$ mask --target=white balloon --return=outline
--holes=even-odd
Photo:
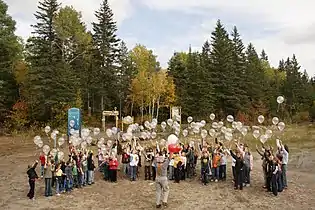
[[[58,140],[58,145],[61,146],[65,143],[65,139],[62,137],[61,136]]]
[[[45,129],[44,129],[46,134],[48,134],[49,133],[51,129],[50,126],[46,126]]]
[[[43,147],[43,141],[41,141],[43,140],[39,141],[37,145],[39,148]]]
[[[216,133],[215,129],[210,129],[209,132],[210,136],[213,137],[214,137]]]
[[[261,135],[260,137],[260,141],[263,145],[268,139],[266,135],[265,135]]]
[[[268,129],[267,131],[266,129],[265,135],[267,138],[271,138],[273,133],[272,130]]]
[[[87,148],[87,142],[83,141],[81,144],[81,147],[83,150]]]
[[[265,119],[263,115],[259,115],[258,118],[257,118],[259,123],[262,124],[264,122],[264,118]]]
[[[260,131],[258,130],[254,130],[253,133],[254,138],[257,139],[260,135]]]
[[[50,150],[50,147],[48,145],[44,145],[43,148],[43,153],[44,151],[45,155],[49,155],[48,154]]]
[[[171,127],[173,124],[173,120],[172,119],[168,119],[167,122],[167,124]]]
[[[50,136],[52,139],[56,139],[57,138],[57,134],[54,132],[52,132]]]
[[[194,120],[193,119],[190,115],[187,119],[187,122],[190,123]]]
[[[59,151],[58,154],[58,160],[63,160],[64,157],[64,153],[61,151]]]
[[[118,128],[114,127],[112,127],[112,130],[111,128],[113,135],[116,135],[118,131]]]
[[[200,123],[202,128],[203,127],[206,125],[206,121],[204,120],[203,119]]]
[[[69,124],[71,128],[73,128],[75,124],[75,121],[74,120],[70,120]]]
[[[234,121],[232,123],[232,128],[236,129],[237,125],[237,123],[238,122]]]
[[[98,128],[94,128],[93,131],[94,136],[98,135],[100,133],[100,129]]]
[[[285,123],[283,122],[279,122],[278,125],[278,129],[281,131],[283,131],[285,127]]]
[[[237,130],[241,131],[241,130],[243,126],[242,122],[238,121],[236,125]]]
[[[106,135],[110,138],[113,134],[111,129],[107,129],[106,131]]]
[[[207,137],[208,133],[207,130],[203,130],[205,129],[201,130],[201,136],[203,139]]]
[[[219,122],[218,123],[218,128],[220,128],[225,124],[221,121]]]
[[[241,130],[242,135],[245,136],[246,136],[248,131],[246,127],[242,127]]]
[[[233,134],[229,132],[226,132],[224,137],[225,137],[226,140],[231,141],[233,138]]]
[[[218,127],[218,123],[217,122],[213,122],[212,124],[212,128],[217,129]]]
[[[172,134],[170,135],[169,135],[167,139],[167,143],[168,145],[173,144],[177,144],[178,140],[178,137],[176,135]]]
[[[34,139],[35,146],[36,144],[37,146],[40,141],[41,143],[41,137],[40,136],[35,136]]]
[[[277,117],[273,117],[272,120],[273,125],[277,125],[279,122],[279,118]]]
[[[187,131],[186,129],[182,131],[184,137],[187,137],[188,133],[188,129]]]
[[[210,119],[213,120],[215,119],[215,114],[213,113],[210,114]]]
[[[157,133],[156,132],[152,132],[151,134],[151,138],[154,139],[157,137]]]
[[[227,121],[231,123],[234,121],[234,117],[232,115],[228,115],[227,117]]]
[[[90,144],[92,143],[93,138],[90,136],[89,135],[86,139],[87,143]]]
[[[282,104],[284,101],[284,97],[282,96],[278,96],[277,98],[277,102],[278,104]]]
[[[162,129],[164,130],[165,129],[167,125],[166,122],[162,122],[161,125]]]
[[[58,151],[56,150],[58,149],[53,149],[50,151],[50,155],[54,158],[56,155]]]

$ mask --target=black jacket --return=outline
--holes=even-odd
[[[35,169],[38,163],[36,163],[32,166],[34,167],[32,167],[27,170],[27,174],[29,179],[37,179],[38,177],[38,176]]]
[[[236,172],[241,171],[239,170],[243,170],[245,163],[244,165],[244,161],[243,158],[239,157],[238,157],[234,154],[232,150],[230,150],[230,153],[232,157],[236,160],[235,164],[235,168]]]

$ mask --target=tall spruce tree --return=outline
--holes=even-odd
[[[232,69],[231,75],[233,82],[232,81],[231,85],[233,88],[234,93],[237,98],[237,99],[234,103],[236,109],[240,111],[245,112],[247,108],[248,110],[249,104],[249,100],[246,93],[246,82],[248,78],[247,79],[246,68],[246,58],[244,50],[245,50],[245,46],[235,25],[234,27],[231,34],[232,42],[232,61],[233,59],[232,66],[233,64],[231,71]]]
[[[53,23],[54,18],[59,8],[59,3],[55,0],[43,0],[39,2],[38,11],[34,14],[37,21],[37,23],[31,27],[35,30],[32,32],[33,36],[28,39],[26,48],[28,55],[27,60],[30,65],[28,76],[29,96],[28,100],[31,110],[31,115],[33,119],[40,120],[45,120],[52,119],[52,107],[60,102],[59,94],[62,94],[56,90],[57,83],[59,72],[57,68],[57,64],[60,59],[61,54],[56,44],[57,40],[56,34],[54,30]]]
[[[187,71],[187,64],[188,54],[184,52],[176,52],[171,58],[169,62],[168,63],[168,67],[169,75],[174,79],[174,83],[176,87],[176,91],[177,101],[176,100],[177,105],[178,105],[182,107],[182,113],[188,115],[189,115],[190,110],[188,110],[185,106],[185,101],[187,93],[188,85],[188,80],[189,82]]]
[[[121,41],[119,48],[118,65],[118,86],[119,102],[117,102],[120,106],[120,111],[121,113],[123,108],[126,104],[126,100],[128,96],[130,93],[129,87],[131,83],[132,79],[135,75],[135,70],[132,64],[132,61],[128,51],[128,49],[125,43],[126,42]]]
[[[103,0],[99,10],[94,13],[98,21],[92,23],[94,32],[93,37],[96,48],[98,51],[96,57],[99,67],[99,82],[100,86],[99,91],[96,96],[101,99],[99,102],[101,106],[101,110],[105,108],[110,109],[117,105],[116,103],[118,96],[116,85],[118,81],[117,68],[116,64],[119,51],[119,44],[120,40],[118,39],[116,34],[117,30],[116,22],[114,20],[113,13],[108,3],[108,0]]]
[[[216,109],[218,113],[222,116],[228,114],[236,114],[238,110],[238,105],[240,101],[237,95],[234,94],[234,83],[235,75],[233,71],[233,63],[232,44],[228,34],[220,20],[218,20],[215,29],[212,33],[211,39],[212,43],[211,44],[212,48],[210,56],[211,62],[211,68],[213,72],[214,87],[216,94]]]
[[[13,71],[14,64],[20,54],[22,49],[17,36],[15,35],[16,25],[15,21],[7,14],[8,6],[1,0],[0,1],[0,117],[0,121],[4,120],[12,106],[16,100],[18,96],[18,91],[14,76]]]
[[[246,67],[247,81],[247,86],[246,91],[247,89],[247,94],[251,103],[251,106],[253,110],[252,113],[250,113],[253,118],[252,121],[256,117],[257,113],[261,113],[262,115],[265,110],[265,104],[264,106],[265,97],[267,96],[265,96],[263,87],[266,86],[265,79],[264,69],[261,61],[257,53],[255,48],[252,43],[249,43],[246,50],[247,68]]]

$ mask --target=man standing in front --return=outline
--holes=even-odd
[[[158,157],[154,160],[156,163],[156,180],[155,178],[156,184],[156,208],[160,208],[162,207],[162,203],[166,208],[169,192],[169,188],[167,174],[167,170],[169,163],[170,159],[172,158],[172,154],[170,154],[169,158],[164,157],[162,153],[160,153]]]

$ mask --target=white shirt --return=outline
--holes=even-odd
[[[130,154],[130,166],[137,166],[139,161],[139,156],[136,154]]]

